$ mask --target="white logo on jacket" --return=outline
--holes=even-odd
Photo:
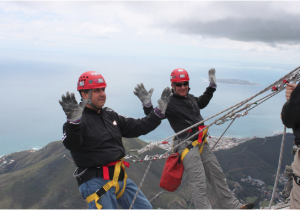
[[[62,137],[62,141],[64,141],[67,136],[65,132]]]

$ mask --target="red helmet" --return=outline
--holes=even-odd
[[[100,73],[93,71],[89,71],[84,73],[79,77],[79,79],[77,84],[77,88],[78,92],[80,90],[93,89],[107,87],[107,85],[103,77]]]
[[[189,77],[188,73],[185,69],[181,68],[176,68],[178,69],[173,70],[170,77],[170,81],[173,82],[178,82],[189,81]]]

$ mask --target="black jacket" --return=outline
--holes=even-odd
[[[207,87],[205,92],[200,97],[196,97],[192,94],[188,94],[187,97],[182,97],[176,94],[173,94],[167,107],[165,115],[175,133],[176,133],[190,126],[203,120],[199,109],[202,109],[206,107],[210,101],[216,89],[215,88]],[[148,107],[150,108],[144,107],[144,112],[147,116],[153,109],[153,106]],[[187,137],[187,133],[184,133],[178,136],[180,139],[184,139]],[[190,135],[197,131],[196,127]]]
[[[293,129],[293,132],[295,136],[295,143],[296,145],[300,145],[300,85],[298,84],[291,94],[290,98],[283,106],[281,116],[282,114],[282,121],[285,126]]]
[[[118,114],[111,109],[107,108],[103,108],[99,114],[94,110],[86,107],[83,112],[80,124],[76,125],[66,122],[63,127],[64,136],[63,143],[66,148],[70,151],[76,166],[86,168],[103,166],[115,161],[116,161],[125,156],[125,149],[122,142],[122,137],[131,138],[146,134],[155,129],[161,123],[161,119],[153,111],[143,118],[137,119],[127,117]]]

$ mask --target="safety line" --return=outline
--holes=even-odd
[[[229,114],[234,115],[232,114],[236,114],[235,110],[239,108],[254,98],[263,93],[274,87],[275,87],[279,90],[275,92],[282,91],[285,85],[282,81],[285,79],[292,80],[297,80],[299,79],[297,74],[299,73],[300,67],[298,67],[292,71],[284,76],[261,91],[253,96],[248,98],[243,101],[232,106],[212,116],[193,125],[175,134],[162,140],[154,142],[141,149],[137,150],[137,152],[139,155],[145,152],[154,148],[156,148],[152,146],[157,146],[162,142],[169,140],[169,139],[181,134],[186,131],[195,127],[202,123],[219,115],[229,110],[231,110],[226,114],[221,117],[217,120],[216,119],[215,123],[219,120],[224,120],[224,118],[229,117]]]
[[[149,201],[150,203],[157,198],[158,198],[158,196],[164,192],[166,191],[164,190],[161,191],[157,194],[151,199]]]
[[[133,200],[129,209],[132,209],[134,203],[140,190],[140,188],[141,188],[147,174],[149,170],[152,163],[152,161],[150,161],[147,168],[145,173],[140,184],[138,189]]]
[[[235,117],[232,121],[223,133],[218,140],[211,149],[212,151],[214,148],[218,143],[222,137],[231,125],[234,121],[236,119]]]
[[[286,134],[286,126],[284,126],[283,136],[282,139],[280,153],[278,166],[277,171],[276,177],[273,190],[271,199],[269,205],[269,209],[271,209],[271,207],[274,197],[277,186],[278,181],[279,177],[279,174],[281,167],[283,152],[284,145]]]

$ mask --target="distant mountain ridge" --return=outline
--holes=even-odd
[[[0,208],[8,208],[21,209],[25,208],[44,209],[60,208],[61,209],[87,208],[87,204],[80,195],[76,180],[72,176],[75,166],[72,162],[63,156],[71,158],[69,151],[65,149],[60,141],[55,141],[33,153],[27,152],[16,152],[5,157],[9,160],[15,160],[1,169],[0,170]],[[259,138],[248,141],[228,150],[220,151],[215,152],[231,187],[232,181],[240,180],[243,176],[248,175],[255,177],[262,177],[267,184],[273,185],[274,181],[273,175],[277,168],[281,135],[271,137]],[[188,208],[192,201],[189,187],[186,178],[179,189],[172,193],[165,192],[152,202],[153,208]],[[158,160],[153,163],[148,174],[141,190],[149,200],[162,190],[158,185],[162,171],[164,166],[165,160]],[[144,174],[149,162],[143,162],[139,163],[131,163],[130,167],[126,171],[130,177],[138,186]],[[291,152],[294,138],[292,134],[287,134],[282,168],[291,163],[293,159]],[[131,148],[137,149],[147,144],[138,138],[131,139],[124,138],[123,142],[127,152]],[[206,191],[212,204],[213,208],[220,208],[209,184]],[[157,149],[146,154],[164,154],[164,150]],[[266,144],[262,144],[264,140]],[[195,207],[191,204],[191,208]],[[241,153],[244,148],[246,149]]]
[[[218,78],[217,81],[219,83],[227,84],[232,85],[239,85],[254,86],[260,86],[260,84],[252,82],[247,80],[235,79],[224,79],[226,78],[222,79]],[[203,78],[202,77],[203,81],[208,82],[209,82],[207,78]]]
[[[260,84],[251,82],[251,81],[236,79],[217,79],[217,82],[220,83],[226,84],[237,85],[245,85],[256,86],[260,86]]]

